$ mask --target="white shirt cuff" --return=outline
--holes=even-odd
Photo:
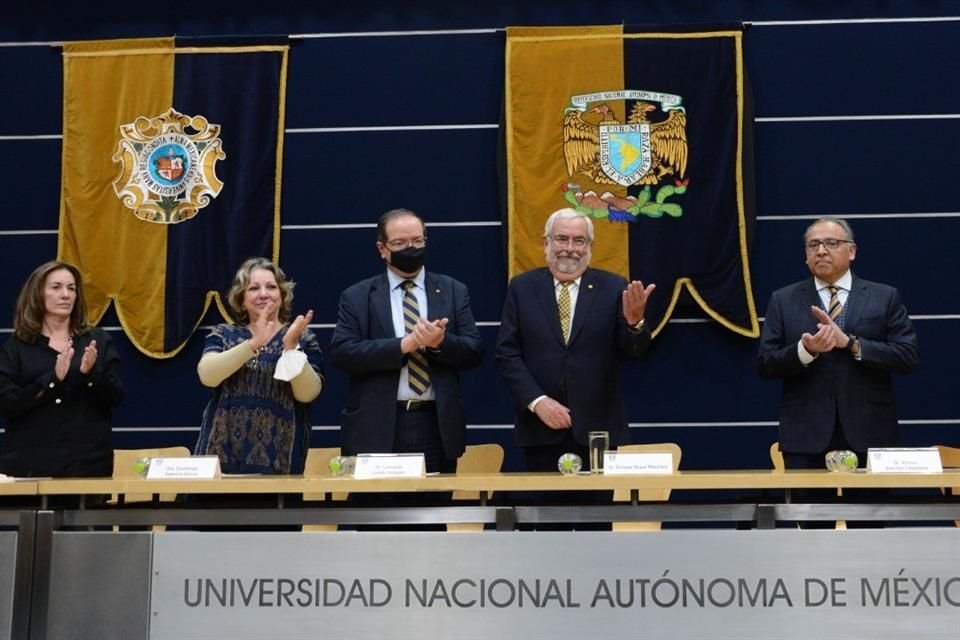
[[[809,353],[804,347],[802,341],[798,341],[797,346],[798,357],[803,365],[806,366],[813,362],[816,358],[816,355]]]
[[[306,355],[303,351],[297,350],[286,350],[278,360],[275,368],[274,379],[289,382],[299,375],[302,371],[308,360]]]
[[[547,397],[546,395],[541,395],[534,399],[528,406],[528,410],[535,413],[535,408],[539,403],[541,401]]]

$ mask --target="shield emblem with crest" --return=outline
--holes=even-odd
[[[608,125],[600,124],[599,129],[600,162],[603,173],[620,185],[629,186],[638,182],[651,169],[650,124],[641,124]]]

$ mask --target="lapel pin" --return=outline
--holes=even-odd
[[[593,284],[588,284],[587,288],[590,289],[592,289],[594,287]]]

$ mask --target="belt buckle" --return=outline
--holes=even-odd
[[[409,412],[413,409],[412,408],[419,404],[419,401],[413,399],[409,399],[405,401],[405,410]]]

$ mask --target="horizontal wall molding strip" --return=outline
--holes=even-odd
[[[960,320],[960,314],[921,314],[908,316],[914,321],[929,321]],[[710,324],[714,322],[711,318],[673,318],[668,321],[669,324]],[[308,326],[312,329],[329,330],[335,329],[336,323],[313,323]],[[480,327],[500,327],[500,321],[492,320],[488,321],[476,321],[476,325]],[[119,333],[123,329],[118,326],[105,326],[100,328],[106,331]],[[12,327],[4,327],[0,329],[0,334],[9,334],[13,332]],[[196,331],[209,331],[212,326],[200,326]],[[764,321],[764,317],[759,317],[760,322]]]
[[[337,223],[335,224],[295,225],[282,225],[281,230],[315,230],[338,229],[373,229],[377,227],[377,223]],[[432,228],[457,227],[498,227],[502,226],[502,222],[498,221],[464,221],[462,222],[430,222],[428,226]]]
[[[748,21],[743,24],[758,27],[785,26],[806,26],[839,25],[877,24],[888,23],[928,23],[951,22],[960,22],[960,16],[941,16],[937,17],[917,17],[883,18],[843,19],[834,19],[787,21]]]
[[[753,122],[758,123],[805,122],[833,122],[856,121],[894,121],[917,120],[941,120],[960,119],[960,114],[947,113],[943,114],[885,114],[861,115],[802,116],[768,117],[755,117]]]
[[[429,36],[462,35],[494,34],[505,31],[502,28],[480,28],[476,29],[423,30],[401,31],[403,30],[392,31],[360,32],[333,32],[298,34],[288,36],[292,40],[298,40],[336,38],[388,37]]]
[[[629,422],[629,428],[639,429],[658,428],[759,428],[776,427],[778,423],[775,419],[768,421],[712,421],[690,422]],[[156,426],[154,427],[114,427],[113,431],[117,433],[152,433],[175,432],[199,432],[199,426]],[[960,418],[945,418],[943,419],[902,419],[898,421],[901,426],[945,425],[960,425]],[[514,430],[514,424],[469,424],[466,429],[473,430]],[[341,431],[340,425],[313,425],[311,430],[316,432]]]
[[[474,28],[468,29],[416,30],[363,31],[343,32],[327,32],[291,34],[287,37],[291,40],[300,40],[344,38],[414,37],[490,35],[504,32],[505,28]],[[909,24],[918,23],[933,23],[960,22],[960,16],[939,16],[929,17],[918,16],[914,17],[804,20],[758,21],[745,20],[743,24],[755,27],[795,27],[836,25],[840,26],[851,25],[895,23]],[[62,48],[64,41],[0,41],[0,47],[51,47]]]
[[[831,212],[830,216],[852,220],[856,219],[867,220],[894,219],[905,220],[935,218],[960,218],[960,212],[931,212],[851,214]],[[282,225],[280,230],[287,231],[335,230],[348,229],[376,229],[376,223],[335,223],[327,224]],[[428,227],[435,228],[478,227],[502,227],[502,221],[460,221],[458,222],[431,222]],[[778,215],[758,215],[756,219],[763,222],[778,221],[816,220],[828,214],[822,213],[814,214]],[[43,235],[54,235],[58,234],[58,229],[31,229],[29,230],[0,230],[0,236]]]
[[[310,127],[285,129],[286,135],[336,133],[377,132],[483,130],[494,130],[499,128],[499,123],[467,123],[463,124],[435,124],[413,125],[379,126]],[[808,123],[866,121],[906,121],[929,120],[947,120],[960,119],[960,114],[906,114],[860,115],[798,116],[770,117],[754,117],[754,123]],[[0,135],[0,142],[9,141],[40,140],[62,140],[62,134],[23,134],[21,135]]]
[[[362,126],[340,127],[286,128],[284,133],[291,134],[322,133],[369,132],[415,131],[456,130],[491,129],[499,129],[499,123],[481,123],[479,124],[456,124],[434,125],[408,125],[386,126]]]
[[[838,217],[846,219],[898,219],[907,220],[917,218],[953,218],[960,217],[960,212],[915,212],[913,213],[878,213],[856,214],[831,213],[829,217]],[[756,217],[757,221],[782,221],[810,219],[810,220],[819,219],[828,214],[818,213],[820,214],[776,215],[759,215]]]
[[[628,427],[637,429],[656,428],[706,428],[777,427],[778,421],[721,421],[699,422],[630,422]],[[113,433],[153,433],[176,432],[199,432],[200,426],[156,426],[154,427],[113,427]],[[960,418],[946,418],[944,419],[902,419],[898,421],[901,426],[945,425],[960,425]],[[510,430],[514,429],[514,424],[469,424],[466,429],[473,430]],[[312,431],[338,431],[342,428],[338,425],[312,425]],[[6,429],[0,429],[1,434]]]
[[[0,135],[0,141],[36,140],[58,140],[62,139],[62,134],[32,134],[28,135],[24,134],[25,135]]]

